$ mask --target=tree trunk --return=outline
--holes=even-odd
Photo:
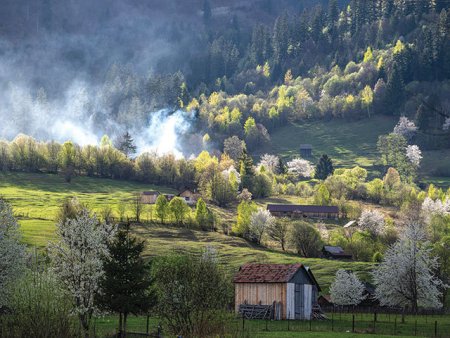
[[[126,313],[124,313],[123,329],[123,336],[124,338],[126,337],[127,325],[127,318],[128,314]]]
[[[119,313],[119,330],[118,334],[119,332],[119,337],[123,336],[122,335],[122,313]]]

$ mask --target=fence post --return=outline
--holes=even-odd
[[[414,333],[415,331],[415,336],[417,336],[417,318],[415,321]]]
[[[396,335],[397,327],[397,319],[395,316],[394,327],[394,335]]]
[[[355,330],[355,316],[353,313],[352,318],[352,331],[354,334]]]
[[[332,317],[331,325],[332,327],[332,331],[334,331],[334,312],[333,310]]]
[[[376,325],[377,317],[375,312],[374,314],[373,325],[373,330],[375,334],[376,331]]]
[[[287,330],[290,331],[290,312],[288,313],[287,324]]]
[[[437,319],[435,322],[435,326],[434,328],[435,330],[434,329],[435,333],[435,337],[437,337]]]
[[[312,331],[312,320],[310,317],[309,324],[309,331]]]
[[[245,321],[244,312],[242,315],[242,329],[244,332],[245,328]]]
[[[266,317],[265,330],[266,331],[268,331],[268,320]]]

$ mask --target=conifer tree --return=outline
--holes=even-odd
[[[128,157],[134,155],[136,152],[137,147],[136,146],[133,139],[128,131],[126,131],[119,140],[117,144],[117,149],[121,151],[123,153]]]
[[[333,174],[334,170],[333,166],[332,161],[328,156],[328,155],[324,154],[320,158],[315,170],[315,178],[323,180],[327,178],[329,176]]]
[[[98,298],[101,306],[105,309],[119,314],[119,330],[121,337],[125,337],[127,328],[127,318],[129,314],[137,315],[147,313],[150,308],[154,305],[155,301],[154,295],[150,289],[152,282],[150,275],[150,268],[149,264],[145,262],[142,256],[144,248],[144,242],[138,240],[130,234],[128,227],[119,231],[108,248],[110,257],[104,261],[104,276],[100,283],[102,291]]]

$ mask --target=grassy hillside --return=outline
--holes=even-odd
[[[83,177],[77,177],[69,184],[64,182],[63,178],[55,175],[14,173],[16,174],[0,174],[0,195],[5,198],[13,205],[15,213],[18,217],[24,237],[24,242],[30,245],[42,248],[46,246],[48,241],[54,238],[55,223],[54,218],[60,204],[67,197],[76,197],[95,211],[100,211],[104,206],[110,205],[114,210],[123,199],[132,197],[133,193],[151,189],[170,192],[170,189],[135,183]],[[317,259],[306,259],[293,254],[268,249],[254,245],[242,239],[214,232],[206,232],[164,225],[143,225],[134,227],[135,234],[147,241],[146,256],[155,256],[177,251],[199,252],[207,246],[211,246],[217,249],[221,260],[232,272],[240,265],[247,262],[273,262],[280,263],[301,262],[311,266],[322,286],[327,289],[336,270],[340,268],[352,269],[356,271],[360,271],[362,276],[367,278],[372,264],[357,262],[342,262]],[[216,215],[223,221],[232,222],[234,218],[234,208],[226,209],[215,208]],[[283,198],[258,201],[262,205],[271,202],[295,202],[296,198]],[[143,218],[149,217],[145,210]]]
[[[298,156],[300,144],[311,144],[313,148],[313,163],[323,154],[328,154],[333,160],[336,167],[352,167],[358,165],[367,169],[371,175],[379,177],[383,174],[383,169],[380,163],[376,144],[379,136],[391,132],[398,121],[397,117],[376,116],[370,119],[364,119],[357,121],[351,121],[340,119],[334,119],[330,121],[297,122],[278,129],[271,134],[271,143],[259,151],[257,155],[267,153],[278,154],[286,160]],[[450,177],[439,177],[439,172],[446,172],[445,168],[450,167],[450,149],[444,150],[424,151],[420,174],[424,182],[434,183],[440,186],[446,187],[450,186]]]

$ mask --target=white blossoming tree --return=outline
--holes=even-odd
[[[314,166],[308,161],[304,159],[299,158],[295,158],[287,163],[288,172],[293,175],[300,177],[303,177],[308,178],[313,176],[314,170]]]
[[[417,131],[417,127],[414,123],[414,122],[409,120],[406,116],[401,116],[398,123],[394,128],[394,133],[400,135],[404,136],[407,140],[409,140],[414,136]]]
[[[0,198],[0,310],[7,305],[9,298],[12,284],[13,284],[24,270],[26,253],[24,244],[20,244],[20,237],[19,227],[17,222],[13,215],[12,207],[7,202]]]
[[[417,145],[408,145],[406,148],[406,156],[415,168],[418,168],[422,159],[422,153],[420,149]]]
[[[259,167],[263,166],[266,170],[276,174],[279,173],[279,168],[280,160],[278,156],[269,154],[264,154],[261,158],[260,160]]]
[[[427,223],[429,223],[434,216],[445,216],[450,215],[450,199],[446,198],[444,202],[442,200],[438,199],[434,200],[427,196],[422,204],[422,213],[424,218]]]
[[[267,228],[273,226],[271,225],[275,222],[275,218],[271,215],[269,211],[262,208],[257,208],[259,209],[251,214],[249,229],[249,237],[254,240],[259,244],[261,241],[262,237],[266,231]]]
[[[382,213],[376,210],[366,209],[362,212],[358,222],[359,226],[364,230],[366,230],[373,236],[380,234],[383,230],[385,223],[384,217]]]
[[[365,299],[364,290],[365,288],[363,283],[359,279],[355,273],[339,269],[336,274],[336,277],[331,285],[330,290],[331,299],[334,304],[343,306],[354,305],[358,305],[361,301]]]
[[[115,226],[99,222],[95,215],[91,215],[87,209],[83,208],[79,214],[74,218],[68,219],[63,223],[57,224],[57,233],[58,241],[50,244],[50,254],[55,272],[70,293],[72,297],[75,312],[77,314],[86,337],[88,337],[89,333],[90,323],[92,316],[97,309],[94,299],[95,295],[99,292],[100,285],[99,281],[104,276],[103,263],[103,259],[109,256],[107,245],[109,241],[113,238],[116,230]]]
[[[443,283],[436,277],[435,272],[438,267],[437,258],[432,256],[431,250],[428,244],[425,240],[426,236],[424,229],[420,224],[410,224],[406,228],[401,239],[388,249],[381,264],[372,273],[375,286],[376,286],[376,297],[383,306],[395,306],[409,308],[415,312],[421,307],[426,308],[438,308],[442,307],[441,299],[443,286]]]

